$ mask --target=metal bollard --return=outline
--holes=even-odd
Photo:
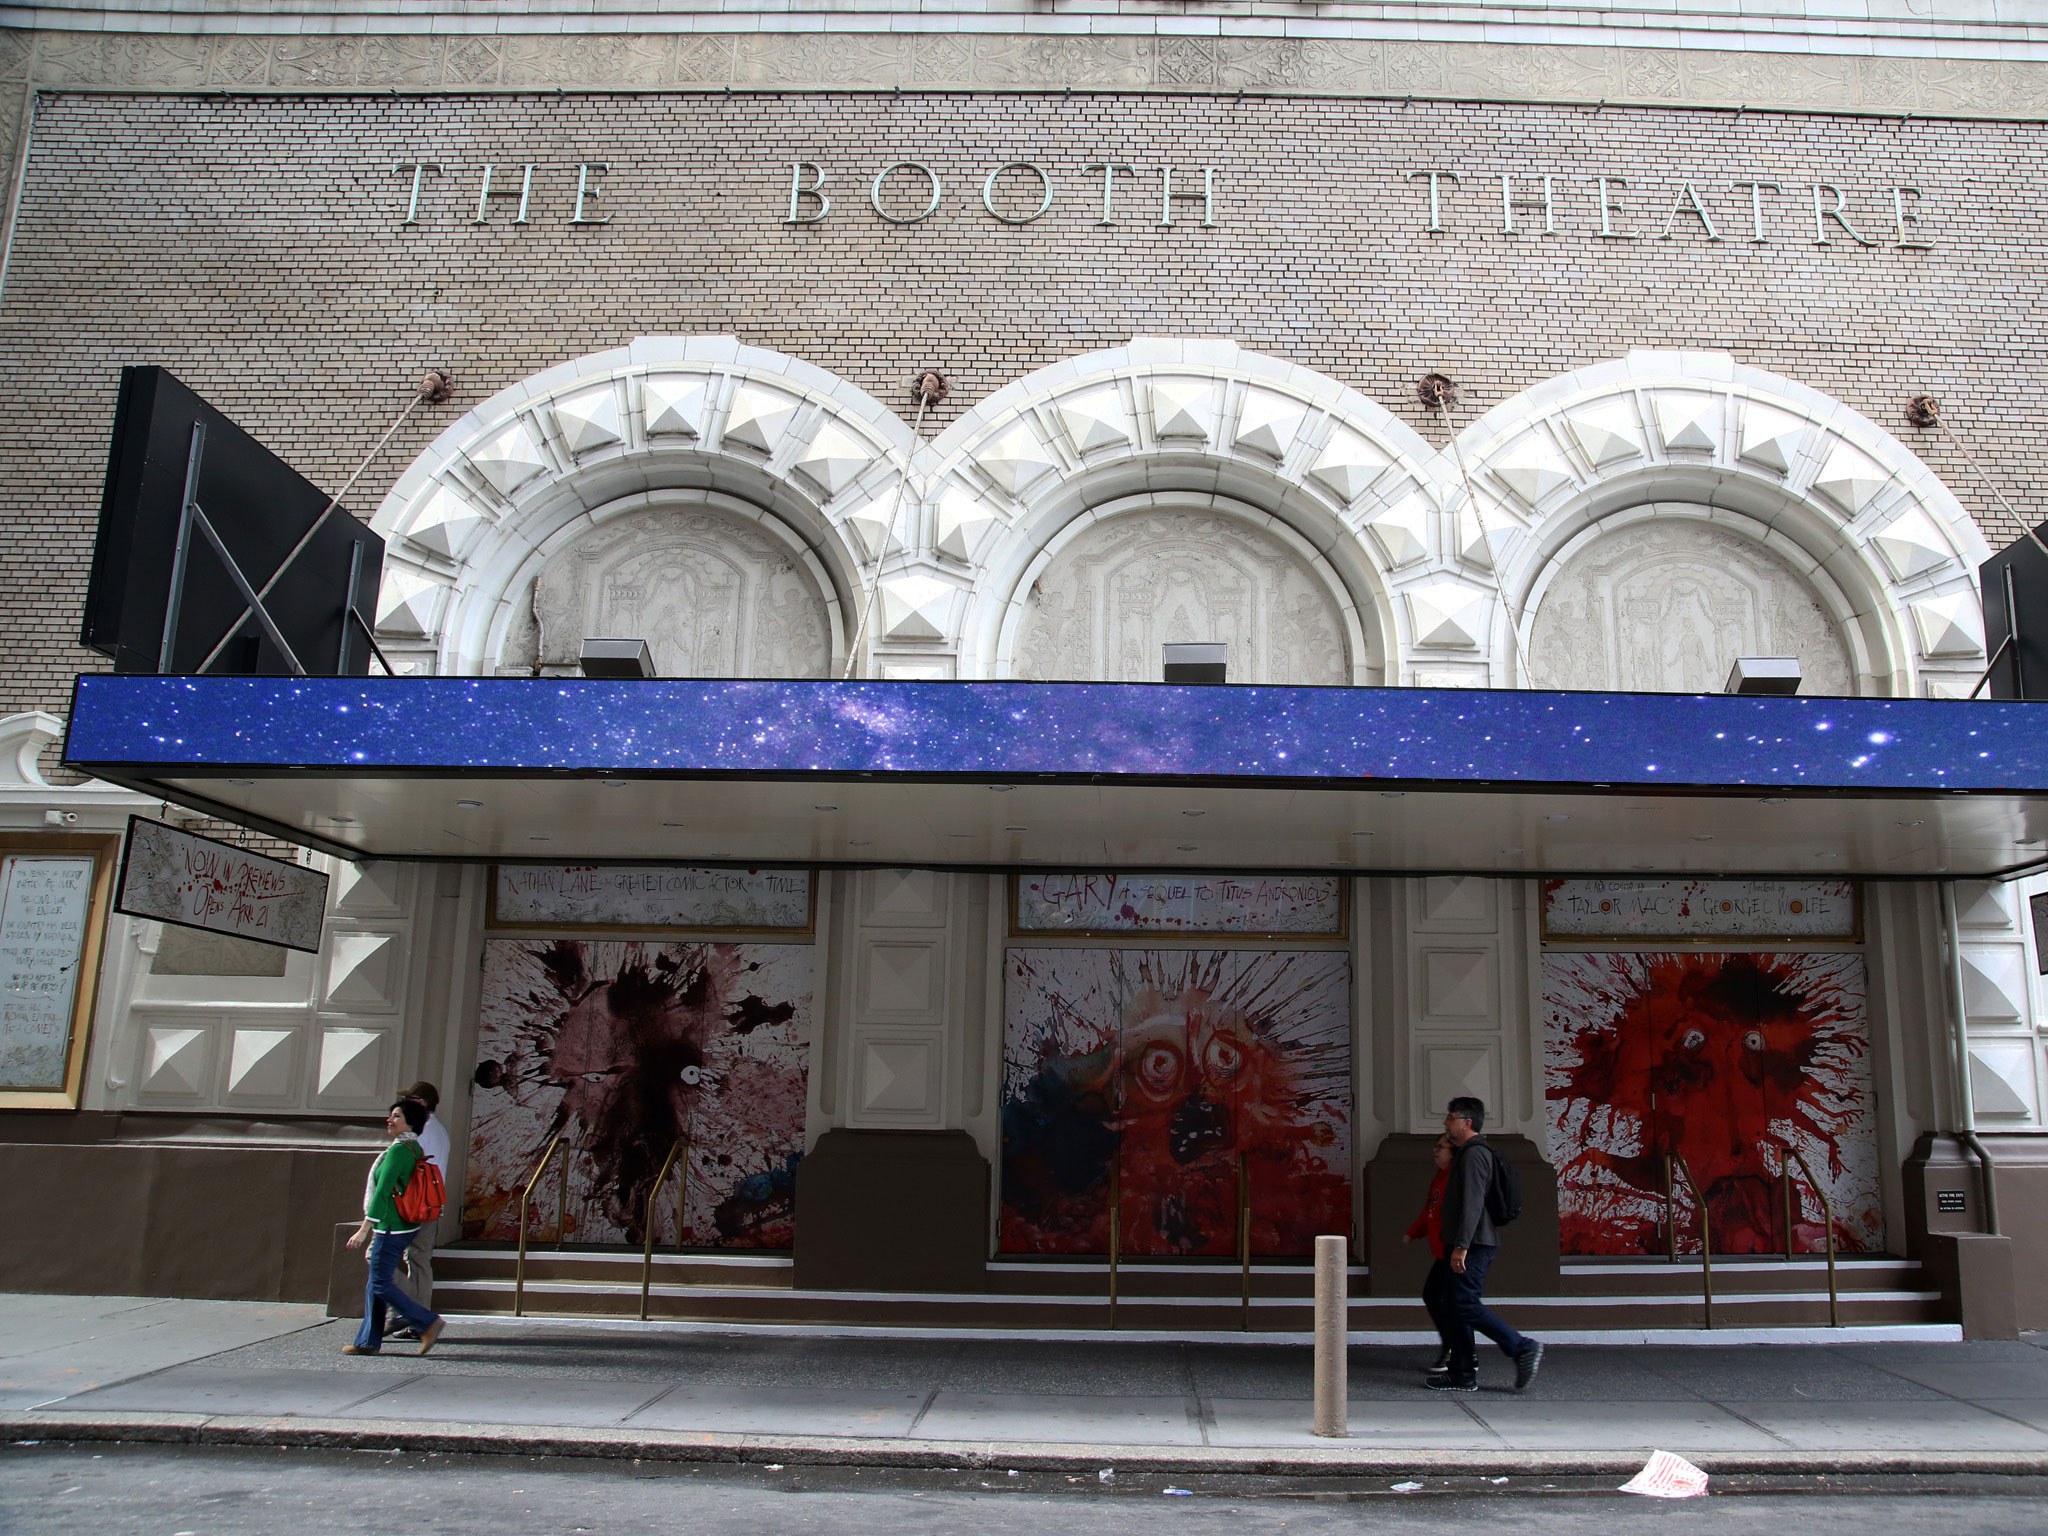
[[[1347,1437],[1347,1348],[1348,1294],[1347,1240],[1340,1236],[1318,1236],[1315,1241],[1314,1434],[1326,1437]]]

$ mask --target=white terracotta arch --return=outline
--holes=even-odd
[[[856,598],[900,509],[915,439],[908,425],[873,397],[811,364],[726,337],[648,338],[560,365],[502,391],[450,426],[399,479],[372,520],[388,544],[378,616],[378,640],[402,671],[475,674],[493,667],[523,589],[548,555],[609,516],[669,500],[689,500],[754,522],[806,568],[826,603],[835,661],[841,665],[859,620]]]
[[[1974,577],[1989,548],[1962,505],[1904,443],[1857,412],[1807,387],[1716,352],[1642,352],[1548,381],[1495,407],[1461,432],[1457,443],[1478,504],[1476,513],[1454,462],[1446,500],[1463,585],[1475,592],[1462,649],[1485,660],[1496,687],[1519,681],[1514,637],[1498,596],[1493,566],[1525,643],[1544,587],[1566,560],[1600,531],[1649,515],[1697,516],[1759,543],[1808,579],[1844,636],[1860,693],[1902,695],[1967,693],[1984,666],[1983,620]]]
[[[1076,357],[1034,372],[981,401],[928,448],[925,493],[932,514],[925,553],[937,577],[962,587],[953,639],[962,677],[1005,676],[1031,579],[1081,524],[1170,496],[1174,507],[1247,519],[1305,556],[1346,618],[1354,682],[1381,682],[1410,645],[1407,611],[1397,596],[1447,567],[1440,479],[1432,471],[1433,449],[1392,413],[1327,376],[1222,341],[1140,338],[1122,347]]]

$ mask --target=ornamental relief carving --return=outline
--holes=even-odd
[[[1855,692],[1848,650],[1813,588],[1788,565],[1760,545],[1737,534],[1685,517],[1634,525],[1599,538],[1574,555],[1542,595],[1531,633],[1528,659],[1534,686],[1544,688],[1713,693],[1721,690],[1733,661],[1741,655],[1796,655],[1802,663],[1804,693],[1824,695]]]
[[[652,651],[658,675],[666,677],[824,677],[831,668],[825,607],[809,576],[779,546],[736,520],[713,512],[656,508],[612,520],[549,560],[535,582],[532,605],[536,631],[528,642],[542,672],[575,671],[584,638],[644,638]],[[518,663],[516,640],[507,644],[506,664]]]
[[[1052,559],[1032,588],[1016,651],[1014,676],[1035,680],[1158,681],[1164,643],[1217,640],[1229,646],[1229,674],[1233,682],[1342,685],[1352,680],[1341,615],[1324,585],[1301,560],[1271,536],[1228,517],[1150,512],[1111,519],[1087,531]]]

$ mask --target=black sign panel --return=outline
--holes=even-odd
[[[1936,1207],[1938,1212],[1959,1214],[1967,1212],[1967,1197],[1965,1191],[1955,1190],[1942,1190],[1936,1192]]]

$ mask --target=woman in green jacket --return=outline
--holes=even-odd
[[[443,1329],[443,1318],[415,1303],[395,1282],[395,1272],[419,1227],[400,1216],[396,1204],[423,1155],[417,1138],[427,1119],[426,1107],[417,1100],[399,1099],[387,1111],[386,1128],[394,1139],[379,1157],[366,1181],[363,1222],[346,1244],[353,1250],[368,1244],[368,1268],[362,1325],[354,1341],[342,1352],[357,1355],[380,1353],[388,1307],[394,1309],[418,1332],[420,1356],[430,1352]]]

